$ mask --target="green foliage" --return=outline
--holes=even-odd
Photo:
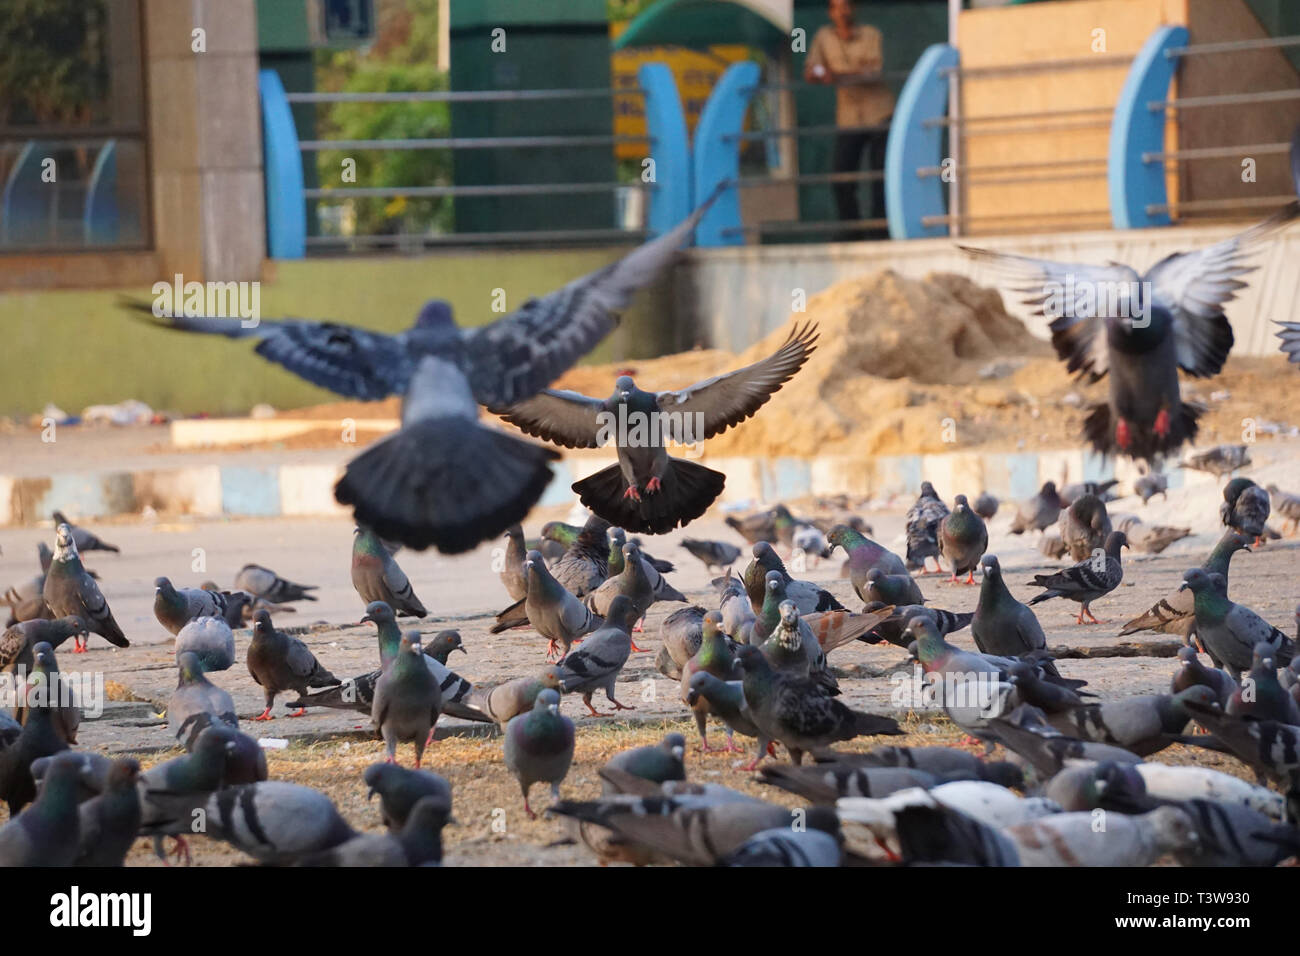
[[[105,31],[107,20],[105,0],[5,0],[0,17],[3,38],[0,42],[0,123],[70,125],[102,121],[108,86],[108,65],[105,50]]]

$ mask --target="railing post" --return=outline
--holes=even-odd
[[[262,108],[267,240],[269,258],[296,259],[304,258],[306,247],[306,210],[301,152],[292,114],[280,76],[272,68],[259,71],[259,91]]]
[[[696,231],[696,246],[744,245],[744,234],[738,231],[741,224],[739,193],[734,184],[739,175],[739,139],[748,105],[759,80],[759,69],[756,63],[745,61],[729,66],[713,89],[703,109],[696,128],[693,160],[694,176],[694,196],[697,203],[711,197],[721,184],[731,182],[701,221]]]
[[[959,64],[959,52],[950,44],[933,44],[925,50],[908,76],[898,99],[887,142],[885,166],[886,206],[890,238],[901,239],[942,236],[949,234],[946,225],[923,225],[923,217],[944,215],[946,210],[944,177],[919,177],[917,169],[942,165],[943,126],[926,124],[926,120],[942,117],[946,114],[950,83],[944,71]],[[960,135],[955,128],[950,128],[949,137]]]
[[[1108,171],[1109,200],[1113,226],[1116,230],[1170,225],[1168,211],[1148,214],[1148,205],[1168,206],[1165,165],[1163,161],[1144,162],[1144,153],[1163,152],[1167,119],[1164,109],[1152,111],[1148,104],[1167,100],[1178,59],[1167,54],[1170,49],[1186,46],[1189,36],[1186,26],[1166,25],[1155,30],[1134,59],[1114,109],[1109,146]]]
[[[650,139],[648,155],[654,162],[654,179],[647,198],[647,227],[654,236],[668,231],[688,216],[695,205],[689,136],[684,113],[674,75],[669,67],[662,63],[645,63],[638,69],[638,80],[644,92],[644,108],[648,135]]]

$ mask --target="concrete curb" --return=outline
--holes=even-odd
[[[47,520],[56,507],[80,519],[139,513],[147,508],[161,514],[205,517],[343,516],[349,512],[334,501],[332,489],[343,469],[333,464],[289,464],[259,467],[209,464],[139,472],[113,469],[58,473],[37,477],[0,476],[0,525],[33,525]],[[1139,475],[1132,462],[1107,461],[1077,450],[1033,452],[959,452],[859,459],[844,455],[819,458],[705,457],[699,460],[727,476],[722,504],[772,502],[805,496],[844,494],[872,497],[917,493],[921,482],[928,479],[947,500],[957,493],[973,495],[985,490],[1006,501],[1030,497],[1045,480],[1079,480],[1134,479]],[[569,485],[612,462],[610,453],[569,455],[554,464],[555,478],[539,502],[545,506],[565,506],[575,500]],[[1171,490],[1203,476],[1172,470],[1168,475]]]

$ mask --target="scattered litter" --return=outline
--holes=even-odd
[[[284,738],[261,737],[258,740],[259,745],[264,749],[273,750],[282,750],[287,748],[289,744],[288,740]]]
[[[276,409],[272,406],[266,403],[260,403],[253,406],[249,412],[249,418],[257,420],[261,420],[275,418],[278,414]]]
[[[88,423],[98,423],[121,426],[148,424],[154,420],[154,412],[150,406],[137,400],[127,400],[114,404],[91,405],[83,410],[81,418]]]

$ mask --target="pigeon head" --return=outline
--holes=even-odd
[[[694,706],[702,696],[705,696],[707,691],[718,679],[706,671],[701,670],[694,673],[690,679],[686,699],[687,705]]]
[[[506,530],[504,537],[514,540],[522,540],[524,536],[523,528],[517,523]]]
[[[833,527],[826,537],[833,551],[834,547],[841,547],[847,552],[861,542],[863,538],[863,533],[847,524],[840,524]]]
[[[953,510],[959,512],[964,512],[969,510],[968,500],[965,495],[960,494],[955,497],[954,502]]]
[[[526,574],[530,576],[534,573],[545,568],[545,563],[541,552],[537,550],[529,550],[526,555],[523,567]]]
[[[57,660],[52,645],[43,641],[34,645],[33,652],[36,670],[45,671],[54,671],[57,667]]]
[[[635,559],[640,556],[639,546],[635,543],[630,541],[623,544],[621,549],[624,559],[628,566],[632,566]]]
[[[718,610],[710,610],[704,616],[702,620],[702,632],[705,637],[712,637],[720,632],[722,623],[722,613]]]
[[[626,401],[633,395],[636,389],[635,383],[632,377],[628,375],[621,375],[616,380],[614,397],[616,401]]]
[[[173,586],[169,579],[163,576],[156,578],[154,583],[156,591],[162,592],[167,594],[174,590]]]
[[[1040,496],[1047,498],[1059,497],[1057,488],[1054,482],[1049,480],[1044,483],[1040,490]]]
[[[1234,505],[1243,492],[1256,484],[1251,479],[1243,477],[1238,477],[1229,481],[1225,486],[1223,490],[1223,499],[1230,505]]]
[[[445,649],[449,652],[459,650],[463,653],[468,653],[463,644],[461,635],[455,630],[446,630],[438,633],[433,639],[430,646],[436,653]]]
[[[1108,536],[1105,543],[1105,551],[1109,556],[1118,558],[1121,548],[1129,547],[1129,543],[1126,534],[1122,531],[1113,531]]]
[[[105,783],[106,789],[116,791],[127,790],[135,787],[141,772],[141,768],[139,762],[133,758],[123,757],[114,760],[108,770]],[[83,779],[89,784],[93,768],[89,760],[83,760],[81,771]]]
[[[874,584],[880,581],[884,576],[884,572],[878,568],[872,568],[867,572],[866,579],[869,583]]]
[[[746,644],[737,648],[736,655],[741,668],[747,673],[762,673],[769,669],[766,659],[757,646]]]
[[[1190,590],[1194,593],[1208,590],[1210,586],[1210,575],[1198,567],[1186,571],[1183,576],[1183,583],[1178,590]]]
[[[1184,667],[1192,666],[1199,662],[1196,649],[1191,646],[1186,645],[1179,648],[1177,655]]]
[[[1155,838],[1166,852],[1195,850],[1200,842],[1199,835],[1191,817],[1182,809],[1170,806],[1161,806],[1148,815]]]
[[[1275,648],[1267,642],[1262,641],[1255,644],[1253,651],[1253,667],[1266,669],[1270,671],[1275,670]]]
[[[1197,684],[1185,689],[1174,696],[1174,700],[1183,705],[1190,703],[1206,707],[1212,707],[1218,703],[1218,696],[1216,691],[1207,685]]]
[[[60,522],[56,529],[56,547],[55,558],[64,561],[77,556],[77,549],[70,526],[65,522]]]
[[[783,580],[781,574],[776,571],[769,571],[765,577],[765,588],[767,593],[775,596],[783,592]]]
[[[197,681],[203,679],[204,671],[200,659],[195,653],[186,651],[177,656],[178,676],[178,686]]]
[[[1000,575],[1000,561],[995,555],[985,554],[981,560],[981,566],[983,570],[983,574],[986,579]]]
[[[920,496],[923,497],[937,498],[938,496],[936,490],[930,481],[923,481],[920,490]]]
[[[88,635],[89,631],[84,620],[77,615],[68,615],[51,621],[47,626],[47,633],[51,633],[56,640],[51,642],[52,645],[74,635]]]
[[[407,632],[402,636],[399,653],[404,654],[422,654],[423,650],[420,632],[412,630]]]
[[[255,612],[253,617],[255,634],[262,635],[269,635],[273,630],[272,620],[269,612],[264,609],[260,609]]]
[[[681,760],[684,756],[686,745],[686,739],[681,733],[670,733],[661,741],[660,748],[661,749],[676,759]]]
[[[538,694],[534,704],[534,711],[542,711],[557,714],[559,713],[560,695],[558,691],[550,688],[545,688]]]
[[[211,724],[203,729],[196,740],[192,752],[193,756],[200,760],[218,757],[224,761],[226,755],[234,753],[238,747],[236,736],[236,731],[223,725]]]
[[[395,621],[395,614],[391,606],[383,601],[374,601],[367,604],[366,613],[361,619],[362,623],[368,622],[379,624]]]
[[[539,676],[538,680],[544,687],[559,690],[561,686],[561,677],[558,667],[552,665],[545,668]]]
[[[424,331],[429,331],[444,334],[458,334],[458,330],[455,324],[453,312],[449,303],[444,300],[434,299],[427,302],[423,305],[416,318],[415,327]]]

